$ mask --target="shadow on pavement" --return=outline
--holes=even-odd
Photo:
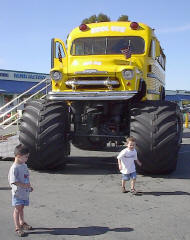
[[[111,231],[118,232],[130,232],[134,230],[133,228],[126,228],[128,227],[122,228],[113,228],[97,226],[89,226],[87,227],[68,228],[34,228],[33,231],[27,232],[28,235],[33,234],[41,234],[60,235],[68,235],[87,236],[92,236],[104,234]]]
[[[118,174],[119,172],[116,158],[112,157],[95,157],[90,156],[86,157],[69,157],[68,162],[64,168],[54,171],[39,171],[41,172],[45,172],[51,174],[73,174],[78,175],[76,174],[85,175],[90,175],[103,174],[101,175],[108,174]]]
[[[11,187],[0,187],[0,190],[11,190]]]
[[[178,159],[176,171],[175,171],[169,175],[168,174],[168,178],[175,179],[190,179],[190,157],[189,159],[190,152],[190,144],[182,144],[180,150],[178,154]]]
[[[183,134],[183,138],[190,138],[190,132],[184,132]]]
[[[139,196],[145,195],[160,196],[167,196],[172,195],[170,196],[183,195],[190,196],[190,193],[188,192],[181,191],[167,192],[155,192],[157,191],[145,192],[139,191],[134,195]]]
[[[78,175],[76,174],[82,175],[87,174],[85,175],[108,174],[119,174],[116,157],[118,154],[117,152],[113,152],[113,157],[107,156],[105,152],[100,152],[99,157],[97,153],[92,153],[88,151],[83,151],[79,150],[79,156],[72,156],[72,155],[68,157],[68,162],[64,168],[62,167],[59,169],[51,171],[47,170],[38,172],[45,172],[51,174],[73,174]],[[190,160],[189,156],[190,152],[190,146],[188,138],[190,138],[190,131],[186,129],[183,135],[183,144],[182,144],[179,152],[178,157],[177,169],[173,172],[169,174],[161,175],[142,174],[145,176],[149,176],[153,178],[176,179],[190,179]],[[0,157],[0,160],[6,161],[12,161],[14,158],[10,158],[2,159]],[[188,145],[187,143],[185,140],[188,140]]]

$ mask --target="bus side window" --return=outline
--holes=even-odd
[[[160,55],[158,59],[158,61],[162,68],[165,70],[165,65],[166,59],[162,49],[160,49]]]
[[[156,41],[153,39],[152,38],[150,49],[149,56],[153,58],[154,60],[156,56]]]

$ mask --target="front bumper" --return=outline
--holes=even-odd
[[[72,101],[77,100],[83,101],[90,100],[127,100],[131,98],[137,94],[139,92],[135,91],[105,91],[100,92],[96,91],[98,92],[49,92],[47,96],[47,99],[52,100],[68,100]]]

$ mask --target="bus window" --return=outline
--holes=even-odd
[[[154,60],[156,56],[156,42],[153,38],[152,40],[150,50],[149,56],[153,58]]]
[[[56,48],[55,57],[58,58],[61,56],[63,59],[65,56],[65,55],[62,45],[58,42],[56,42]]]

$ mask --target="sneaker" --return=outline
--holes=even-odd
[[[125,188],[126,187],[122,187],[122,193],[127,193],[127,192]]]
[[[32,226],[28,225],[25,221],[21,226],[21,229],[26,230],[32,230]]]
[[[21,229],[16,229],[15,232],[17,236],[21,237],[26,236],[26,233]]]

